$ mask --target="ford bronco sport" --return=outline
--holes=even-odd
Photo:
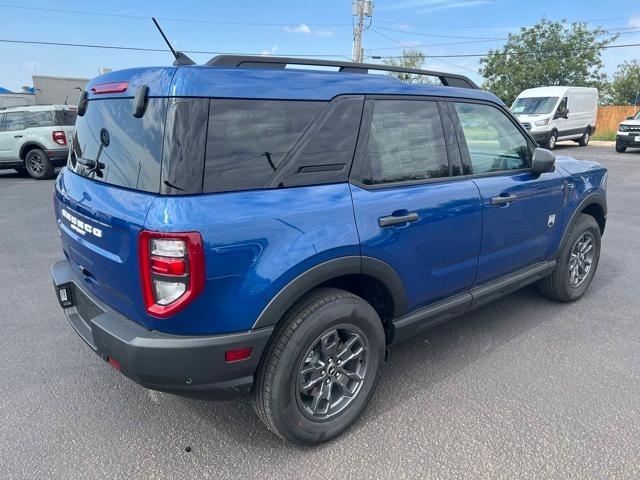
[[[37,105],[33,106],[11,107],[0,111],[0,169],[14,169],[21,173],[27,173],[34,179],[48,179],[55,177],[55,167],[65,165],[68,155],[68,145],[72,137],[76,115],[76,107],[67,105]]]
[[[582,297],[596,271],[606,219],[606,169],[595,162],[572,160],[535,147],[534,140],[499,99],[459,75],[408,69],[402,71],[436,77],[442,85],[413,84],[369,71],[398,69],[386,66],[268,57],[219,56],[205,64],[123,70],[94,78],[83,95],[68,163],[56,179],[54,205],[64,256],[51,267],[57,297],[72,327],[98,355],[129,378],[148,388],[194,396],[226,398],[249,393],[258,416],[271,431],[292,442],[313,443],[334,438],[354,422],[374,393],[388,346],[536,281],[545,296],[564,303]],[[306,65],[334,66],[338,71],[304,69]]]

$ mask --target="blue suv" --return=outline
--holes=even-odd
[[[387,347],[536,281],[549,298],[565,303],[582,297],[596,271],[606,219],[606,168],[594,162],[562,158],[540,148],[499,99],[460,75],[373,65],[268,57],[220,56],[203,65],[132,69],[109,73],[91,81],[81,99],[68,163],[56,179],[54,205],[64,256],[51,267],[57,297],[72,327],[96,353],[126,376],[148,388],[204,398],[228,398],[248,393],[263,424],[283,438],[300,444],[325,441],[343,432],[362,412],[373,393],[384,363]],[[396,70],[433,79],[430,83],[407,83],[387,75],[368,73],[373,70]]]

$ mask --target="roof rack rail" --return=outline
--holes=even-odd
[[[407,73],[434,77],[438,78],[443,85],[464,88],[479,89],[478,85],[466,76],[462,75],[429,70],[365,63],[359,63],[344,61],[322,60],[306,58],[297,58],[272,56],[218,55],[209,60],[205,65],[212,66],[234,68],[279,68],[284,69],[288,65],[298,65],[321,66],[338,67],[340,72],[358,73],[367,74],[371,70]]]

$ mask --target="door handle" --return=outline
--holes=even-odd
[[[394,215],[382,217],[379,218],[379,226],[382,228],[398,224],[405,223],[414,222],[419,219],[419,215],[415,212],[411,212],[403,215]]]
[[[14,138],[21,138],[24,136],[22,135],[14,135]]]
[[[491,200],[491,204],[494,205],[502,205],[512,203],[516,201],[517,201],[518,197],[515,195],[510,195],[506,196],[501,196],[493,197]]]

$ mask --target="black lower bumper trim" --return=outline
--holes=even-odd
[[[105,360],[113,360],[112,365],[118,365],[121,372],[136,382],[151,389],[204,398],[228,399],[249,393],[252,387],[254,374],[274,327],[270,327],[238,333],[210,336],[180,336],[149,330],[125,317],[102,303],[76,279],[67,260],[63,259],[53,264],[51,270],[58,300],[62,303],[59,291],[63,288],[70,293],[74,304],[64,309],[65,315],[78,334],[93,350]],[[250,358],[236,362],[225,362],[225,351],[251,346],[252,352]]]
[[[640,148],[640,136],[620,135],[616,135],[616,142],[619,146],[628,147],[632,147]]]

